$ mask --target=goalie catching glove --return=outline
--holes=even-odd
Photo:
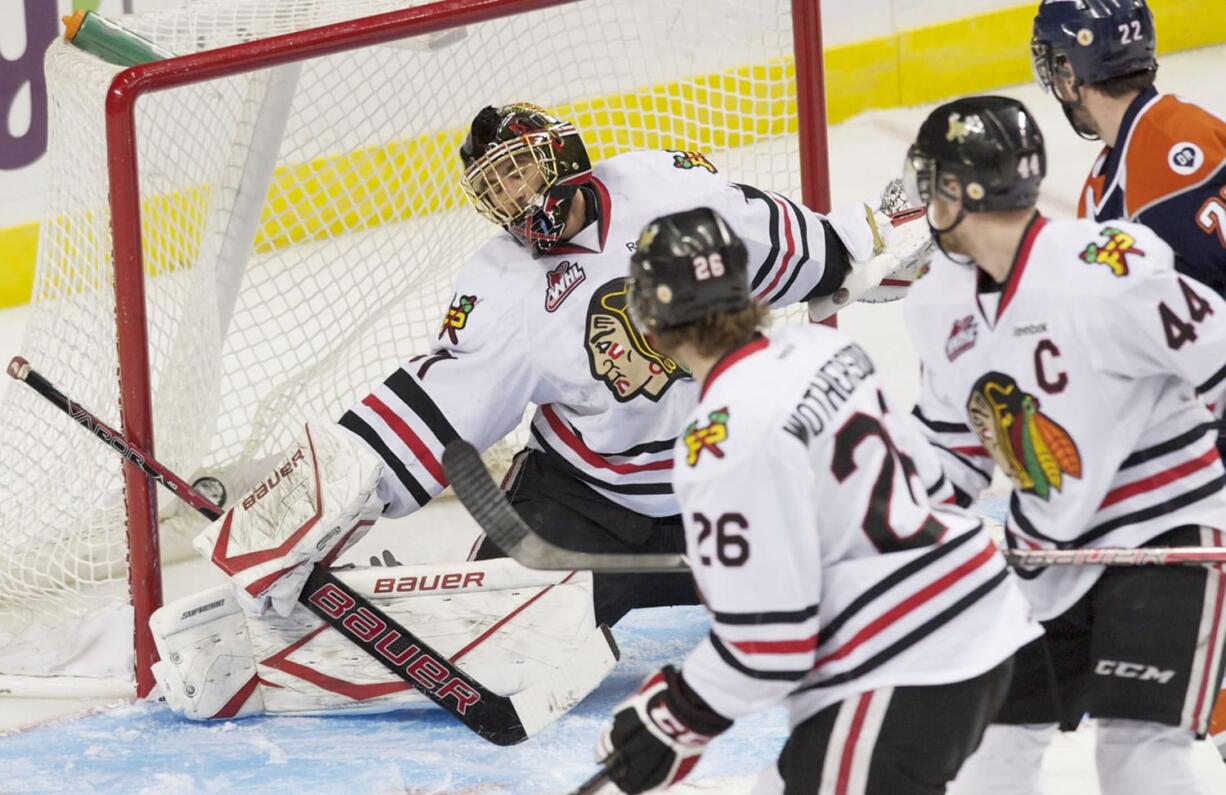
[[[919,269],[931,259],[935,246],[928,227],[924,207],[911,207],[900,180],[893,180],[883,190],[879,210],[873,211],[865,206],[865,215],[873,237],[873,256],[865,260],[853,262],[840,287],[832,294],[815,298],[808,302],[810,320],[817,322],[832,315],[854,302],[880,303],[902,298]]]
[[[271,605],[277,614],[288,617],[315,563],[327,564],[362,537],[382,511],[383,503],[377,494],[383,463],[339,427],[325,422],[308,423],[283,460],[273,471],[194,540],[195,548],[232,580],[242,609],[253,615],[262,615]]]
[[[667,666],[647,678],[637,693],[620,704],[615,710],[611,725],[602,733],[597,745],[597,759],[606,765],[608,778],[624,793],[630,795],[670,786],[686,777],[697,763],[710,739],[731,727],[732,721],[715,712],[687,685],[679,672],[671,666]]]

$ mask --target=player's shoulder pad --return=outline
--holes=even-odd
[[[945,303],[963,298],[974,283],[975,269],[971,266],[954,262],[937,250],[929,262],[919,268],[916,276],[907,290],[907,297],[904,303],[904,310],[915,305],[935,303]]]
[[[1132,219],[1152,206],[1202,184],[1226,166],[1226,121],[1203,108],[1172,95],[1162,95],[1150,103],[1137,118],[1130,133],[1125,158],[1127,185],[1125,193],[1125,213]]]
[[[506,234],[487,240],[461,268],[453,283],[451,301],[443,319],[438,338],[441,343],[463,347],[466,340],[474,341],[492,332],[504,337],[507,330],[507,316],[512,313],[519,314],[528,305],[526,295],[541,280],[541,267],[524,248],[518,245]]]
[[[687,184],[699,183],[709,185],[713,177],[723,182],[724,176],[715,163],[704,153],[697,151],[673,150],[640,150],[617,155],[602,162],[593,169],[598,178],[616,181],[621,178],[650,180],[647,184],[663,182],[671,186],[677,186],[684,190]]]
[[[674,470],[674,480],[691,481],[703,480],[736,470],[757,458],[759,447],[776,443],[776,437],[771,434],[771,420],[777,401],[760,389],[761,380],[742,369],[735,380],[724,379],[713,384],[696,409],[691,413],[676,442],[679,451]]]
[[[1090,219],[1052,221],[1052,243],[1072,254],[1086,267],[1076,269],[1070,274],[1072,283],[1083,282],[1096,284],[1103,281],[1114,283],[1130,283],[1151,273],[1174,269],[1174,254],[1169,245],[1154,231],[1143,224],[1121,220],[1101,221]]]

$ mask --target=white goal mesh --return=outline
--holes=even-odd
[[[456,150],[472,116],[484,105],[530,100],[575,123],[596,160],[632,148],[705,150],[726,176],[800,197],[790,0],[589,0],[387,45],[381,45],[151,94],[137,104],[144,263],[156,455],[180,476],[219,475],[236,494],[265,457],[278,455],[304,417],[338,415],[407,358],[435,342],[456,268],[494,229],[462,203]],[[108,613],[127,600],[124,499],[119,458],[26,388],[10,385],[0,416],[0,672],[44,674],[76,670],[72,658],[55,662],[48,627]],[[59,41],[45,61],[51,98],[50,209],[42,228],[31,318],[22,352],[36,368],[108,423],[120,425],[104,105],[111,78],[120,70]],[[173,52],[185,54],[421,4],[374,0],[199,0],[181,9],[116,20]],[[173,549],[195,520],[162,491],[163,547]],[[36,661],[29,655],[31,632],[41,639]]]

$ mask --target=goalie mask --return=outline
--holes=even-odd
[[[522,102],[497,108],[489,106],[478,113],[459,152],[465,168],[461,185],[477,211],[484,217],[504,228],[535,257],[544,255],[560,241],[568,213],[580,184],[590,178],[591,166],[583,141],[573,125],[556,119],[540,107]]]
[[[630,263],[629,308],[635,324],[644,330],[657,331],[691,323],[713,313],[738,311],[750,305],[746,247],[718,214],[706,207],[656,218],[642,231]]]

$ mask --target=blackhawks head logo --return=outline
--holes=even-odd
[[[708,415],[709,423],[700,427],[697,422],[691,423],[686,429],[683,437],[687,452],[687,464],[692,467],[698,463],[702,451],[709,451],[715,458],[721,458],[725,455],[718,445],[728,438],[727,423],[729,414],[727,406],[712,412]]]
[[[1144,257],[1145,251],[1135,247],[1135,238],[1118,228],[1106,227],[1099,234],[1107,239],[1104,244],[1091,243],[1082,251],[1081,258],[1085,263],[1106,265],[1115,277],[1125,277],[1129,272],[1128,256],[1132,255]]]
[[[1024,392],[1010,376],[997,372],[989,372],[977,381],[968,400],[967,407],[971,424],[986,449],[1019,490],[1037,495],[1046,501],[1054,490],[1062,490],[1065,477],[1081,478],[1081,462],[1077,447],[1066,431],[1040,411],[1040,403],[1038,397]]]
[[[438,336],[441,340],[446,334],[452,344],[458,344],[457,332],[465,328],[469,316],[474,309],[478,299],[476,295],[457,295],[447,312]]]
[[[631,321],[626,306],[627,287],[623,278],[617,278],[606,283],[595,291],[589,303],[586,342],[590,371],[593,377],[603,382],[618,402],[627,402],[641,395],[655,402],[677,380],[688,375],[675,361],[656,352]]]

